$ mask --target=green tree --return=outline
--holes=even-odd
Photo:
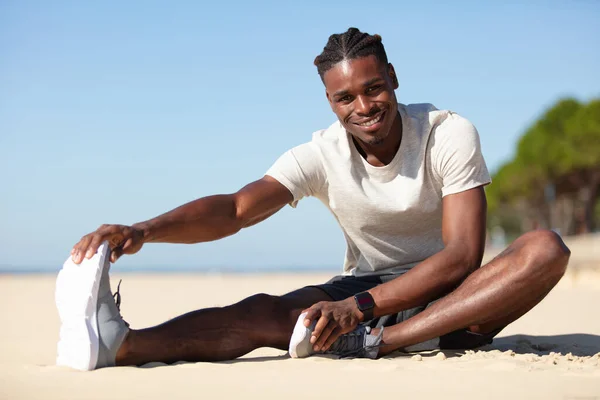
[[[595,208],[600,192],[600,98],[584,105],[574,99],[564,99],[559,101],[541,116],[532,126],[527,129],[518,142],[515,157],[500,167],[493,177],[493,184],[487,188],[490,218],[490,222],[511,229],[515,228],[515,214],[521,215],[522,231],[534,226],[551,227],[558,224],[568,230],[576,224],[565,223],[564,219],[577,220],[578,231],[584,232],[593,230],[595,226]],[[563,222],[556,222],[562,218]]]
[[[578,192],[579,197],[583,204],[583,220],[582,231],[587,232],[593,231],[596,227],[595,214],[594,210],[600,193],[600,99],[595,99],[583,107],[571,118],[567,122],[565,126],[565,133],[566,139],[563,149],[565,156],[558,164],[558,168],[561,173],[557,180],[557,186],[564,192]]]

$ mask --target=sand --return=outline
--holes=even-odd
[[[174,365],[155,363],[140,367],[123,367],[81,372],[54,366],[59,323],[54,304],[54,276],[0,275],[0,399],[66,398],[73,399],[105,399],[140,398],[145,399],[214,398],[322,398],[335,399],[391,395],[395,398],[443,399],[464,398],[503,399],[600,399],[600,270],[569,268],[568,273],[550,295],[532,311],[503,331],[493,345],[475,351],[398,354],[378,360],[350,359],[339,360],[326,356],[297,360],[291,359],[281,350],[259,349],[239,360],[216,363],[181,363]],[[284,275],[158,275],[127,274],[113,277],[113,288],[121,277],[122,313],[134,328],[149,326],[196,308],[228,304],[257,292],[280,294],[303,285],[325,281],[329,276],[312,274]]]

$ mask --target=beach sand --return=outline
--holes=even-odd
[[[528,314],[502,331],[493,345],[475,351],[433,352],[416,355],[398,354],[378,360],[344,359],[322,356],[299,360],[289,358],[283,350],[259,349],[238,360],[218,363],[181,363],[174,365],[155,363],[140,367],[121,367],[82,372],[54,366],[59,323],[54,303],[55,276],[49,275],[0,275],[0,399],[115,399],[134,398],[148,399],[211,398],[329,398],[370,398],[389,394],[395,398],[444,399],[462,398],[505,399],[600,399],[600,270],[570,267],[566,276],[544,301]],[[226,305],[258,292],[281,294],[293,289],[327,280],[330,276],[317,274],[245,275],[119,274],[112,276],[113,290],[121,277],[122,313],[134,328],[150,326],[191,310],[204,307]]]

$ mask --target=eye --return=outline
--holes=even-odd
[[[371,86],[366,89],[366,94],[370,94],[378,92],[381,89],[382,85],[373,85],[375,86]]]
[[[338,98],[338,100],[337,101],[341,103],[347,103],[351,101],[352,99],[353,98],[349,95],[345,95],[345,96]]]

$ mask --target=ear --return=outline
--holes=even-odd
[[[393,66],[390,62],[388,65],[388,73],[393,85],[394,90],[399,88],[399,82]]]

